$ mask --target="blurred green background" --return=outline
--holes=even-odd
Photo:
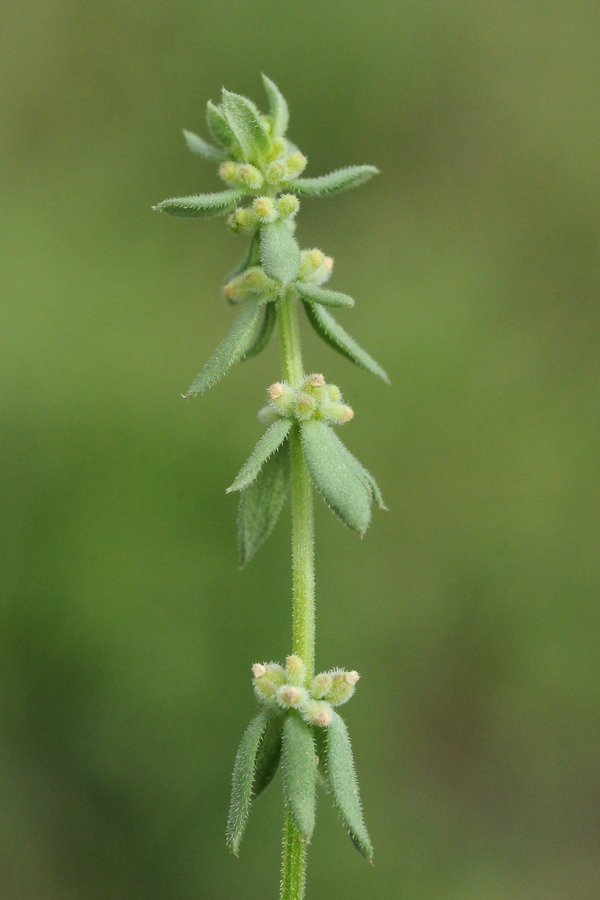
[[[179,397],[228,327],[232,314],[220,296],[221,281],[243,250],[221,221],[181,221],[151,213],[150,205],[168,196],[216,189],[215,168],[186,152],[180,128],[204,132],[204,108],[224,85],[265,105],[259,75],[262,69],[279,84],[292,106],[291,136],[308,156],[310,176],[347,164],[375,163],[383,173],[367,186],[329,201],[303,201],[299,239],[336,257],[333,287],[354,294],[358,308],[339,317],[391,374],[391,389],[378,383],[305,333],[307,367],[340,384],[357,415],[343,437],[380,481],[389,506],[361,542],[318,503],[318,665],[356,667],[364,678],[347,711],[377,863],[373,870],[354,852],[326,798],[321,799],[309,870],[309,898],[355,900],[596,900],[600,895],[599,491],[600,197],[600,7],[592,2],[356,2],[53,0],[3,0],[0,38],[1,534],[3,585],[0,618],[0,896],[5,900],[175,900],[277,897],[281,812],[279,784],[257,802],[240,860],[227,855],[224,832],[231,766],[240,735],[255,708],[248,669],[257,660],[282,658],[290,649],[289,516],[244,573],[236,567],[236,500],[223,493],[261,432],[255,413],[280,370],[276,347],[234,371],[206,397],[185,403]]]

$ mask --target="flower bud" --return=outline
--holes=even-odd
[[[350,406],[339,403],[328,403],[323,406],[323,418],[327,421],[333,424],[344,424],[350,421],[354,416],[354,412]]]
[[[230,160],[226,160],[219,166],[219,175],[222,180],[228,184],[237,184],[238,178],[238,165]]]
[[[326,389],[324,375],[317,373],[308,376],[301,386],[301,391],[314,398],[319,402],[325,398],[326,394]]]
[[[333,403],[340,403],[342,399],[342,395],[340,390],[337,385],[328,385],[326,389],[326,395],[328,400]]]
[[[301,714],[303,718],[307,723],[316,725],[320,727],[326,727],[330,725],[332,718],[332,710],[330,704],[322,700],[310,700],[301,710]]]
[[[319,674],[314,678],[310,688],[310,693],[312,697],[318,700],[323,699],[330,690],[333,683],[331,674],[328,672],[324,672]]]
[[[299,419],[303,421],[306,421],[312,418],[316,407],[316,402],[312,397],[305,393],[300,393],[296,401],[296,414]]]
[[[332,677],[332,686],[325,696],[327,701],[333,706],[337,706],[346,702],[352,697],[355,692],[356,686],[360,676],[356,671],[335,670],[330,673]]]
[[[286,658],[286,669],[285,669],[288,681],[290,684],[298,686],[303,686],[306,680],[306,668],[301,658],[296,655],[291,655]]]
[[[251,267],[237,277],[228,282],[223,289],[225,296],[232,302],[238,302],[247,299],[252,296],[263,294],[267,292],[274,287],[275,283],[268,277],[262,268],[258,267]]]
[[[250,164],[244,164],[238,168],[238,178],[245,186],[253,190],[260,189],[264,182],[263,174],[254,166]]]
[[[290,386],[284,382],[277,382],[268,389],[268,393],[271,403],[275,410],[283,416],[287,416],[291,414],[293,410],[294,398],[294,393]]]
[[[300,207],[300,203],[297,197],[292,194],[282,194],[277,202],[277,208],[280,215],[284,218],[290,218],[296,215]]]
[[[266,406],[261,408],[257,414],[258,421],[263,425],[268,426],[278,419],[278,414],[274,407],[270,406]]]
[[[280,182],[285,180],[287,175],[287,171],[284,163],[280,161],[277,161],[270,164],[267,168],[265,173],[265,177],[268,183],[273,184],[277,184]]]
[[[307,166],[307,158],[299,151],[294,151],[288,155],[286,162],[288,174],[288,177],[293,179],[301,174]]]
[[[253,203],[253,210],[261,223],[271,223],[277,220],[278,214],[274,201],[268,197],[257,197]]]
[[[286,153],[288,147],[288,143],[286,139],[282,137],[276,137],[271,142],[271,150],[269,154],[269,159],[275,159],[280,156]]]
[[[259,700],[267,700],[275,696],[277,691],[285,682],[285,674],[283,669],[279,664],[271,663],[266,665],[258,663],[253,665],[252,669],[253,677],[253,686]]]
[[[285,684],[277,690],[276,699],[279,706],[284,709],[297,708],[306,704],[308,697],[306,690],[296,685]]]
[[[228,219],[228,223],[232,231],[236,233],[245,230],[254,229],[258,225],[256,214],[250,209],[240,207],[234,211]]]

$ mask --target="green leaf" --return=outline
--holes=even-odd
[[[364,823],[350,739],[344,722],[337,712],[333,712],[332,720],[327,729],[327,752],[326,756],[327,778],[336,804],[355,846],[363,856],[370,860],[373,856],[373,849],[370,838]]]
[[[302,297],[325,306],[334,307],[353,307],[355,303],[353,298],[343,293],[326,289],[300,281],[296,281],[294,285]]]
[[[357,466],[359,474],[368,490],[370,493],[373,500],[381,510],[388,510],[384,502],[381,491],[375,479],[367,469],[354,457]]]
[[[315,819],[316,787],[316,759],[314,742],[310,727],[302,719],[296,710],[290,710],[285,717],[283,732],[282,765],[283,786],[285,801],[299,831],[305,840],[310,840],[314,829]]]
[[[253,344],[246,352],[243,358],[245,360],[256,355],[267,347],[273,335],[277,319],[276,307],[274,302],[266,302],[262,323],[256,334]]]
[[[287,130],[289,122],[289,111],[287,102],[274,82],[262,73],[262,79],[269,102],[270,112],[273,124],[272,131],[274,137],[283,137]]]
[[[227,214],[233,210],[243,195],[244,191],[232,189],[217,193],[196,195],[165,200],[153,207],[154,210],[161,211],[174,216],[187,217],[208,217]]]
[[[254,777],[252,788],[252,794],[254,798],[258,797],[269,785],[275,776],[280,760],[282,747],[283,715],[271,715],[261,741],[256,758]]]
[[[227,489],[228,493],[234,491],[243,490],[254,481],[264,464],[287,438],[292,426],[292,421],[288,419],[278,419],[268,429],[258,442],[251,455],[238,474],[232,485]]]
[[[285,441],[264,465],[256,478],[240,495],[238,518],[238,541],[241,567],[245,566],[253,557],[274,530],[289,492],[290,470],[289,447]]]
[[[299,178],[291,181],[282,186],[282,190],[289,191],[312,197],[319,197],[343,191],[360,185],[367,181],[378,172],[377,168],[369,165],[363,166],[352,166],[340,169],[323,176],[312,178]]]
[[[370,522],[371,494],[357,467],[358,462],[337,436],[330,426],[323,422],[314,420],[300,424],[303,451],[312,480],[327,503],[345,524],[362,535],[366,530]]]
[[[253,782],[254,781],[257,752],[268,722],[268,714],[262,710],[252,721],[245,732],[238,750],[235,761],[232,782],[232,793],[227,828],[227,843],[234,854],[238,855],[240,845],[245,829],[251,803]]]
[[[267,154],[270,148],[270,137],[260,117],[260,113],[254,104],[247,98],[223,89],[222,111],[231,130],[242,151],[244,158],[248,161],[252,161],[261,156]]]
[[[241,360],[252,343],[259,320],[263,302],[261,298],[247,300],[242,311],[233,324],[232,328],[215,351],[191,385],[186,394],[185,398],[202,393],[214,385],[228,370],[235,363]]]
[[[367,371],[389,384],[389,379],[386,373],[382,368],[345,330],[320,304],[309,301],[303,301],[307,316],[314,329],[324,341],[347,358]]]
[[[227,159],[227,154],[222,150],[210,144],[197,135],[183,128],[183,133],[189,150],[208,160],[221,161]]]
[[[258,228],[253,235],[249,244],[245,255],[235,268],[231,271],[225,280],[225,284],[237,277],[250,267],[256,265],[260,265],[260,233]]]
[[[229,149],[235,141],[235,136],[228,123],[221,109],[210,101],[207,103],[207,113],[206,118],[208,127],[212,135],[218,143],[220,143],[224,148]]]
[[[294,237],[282,219],[270,224],[262,225],[260,229],[260,251],[262,264],[267,276],[287,284],[291,282],[297,277],[300,266],[301,258],[300,250]]]

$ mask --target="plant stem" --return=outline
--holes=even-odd
[[[295,423],[290,434],[292,513],[293,605],[293,651],[304,661],[309,679],[314,676],[315,644],[314,526],[311,482],[302,450],[299,426]],[[286,809],[284,826],[281,900],[302,900],[304,893],[306,862],[306,846],[292,819],[290,812]],[[296,302],[295,298],[284,295],[278,302],[277,308],[284,376],[292,386],[297,386],[304,376]]]

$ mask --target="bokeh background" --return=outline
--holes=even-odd
[[[329,201],[303,201],[298,238],[304,246],[320,246],[337,259],[333,287],[354,294],[358,308],[339,317],[392,375],[388,389],[305,333],[307,367],[340,384],[357,414],[344,439],[380,480],[389,506],[361,542],[318,506],[318,664],[357,667],[364,678],[347,711],[377,861],[372,870],[354,851],[324,796],[310,856],[309,897],[351,900],[597,900],[600,896],[599,490],[600,8],[587,0],[530,2],[254,1],[4,0],[0,14],[1,555],[3,584],[0,617],[0,896],[5,900],[176,900],[277,897],[282,804],[278,782],[256,805],[240,860],[228,856],[223,840],[231,766],[240,734],[255,708],[248,667],[258,659],[281,659],[290,649],[289,515],[247,571],[236,566],[236,500],[223,493],[261,432],[255,413],[280,370],[276,344],[196,402],[179,399],[232,320],[219,286],[243,249],[220,221],[180,221],[150,211],[164,197],[218,188],[214,167],[185,151],[181,126],[204,133],[204,107],[225,85],[262,103],[261,69],[279,84],[292,106],[291,136],[309,157],[312,176],[344,164],[376,163],[383,174],[367,186]]]

